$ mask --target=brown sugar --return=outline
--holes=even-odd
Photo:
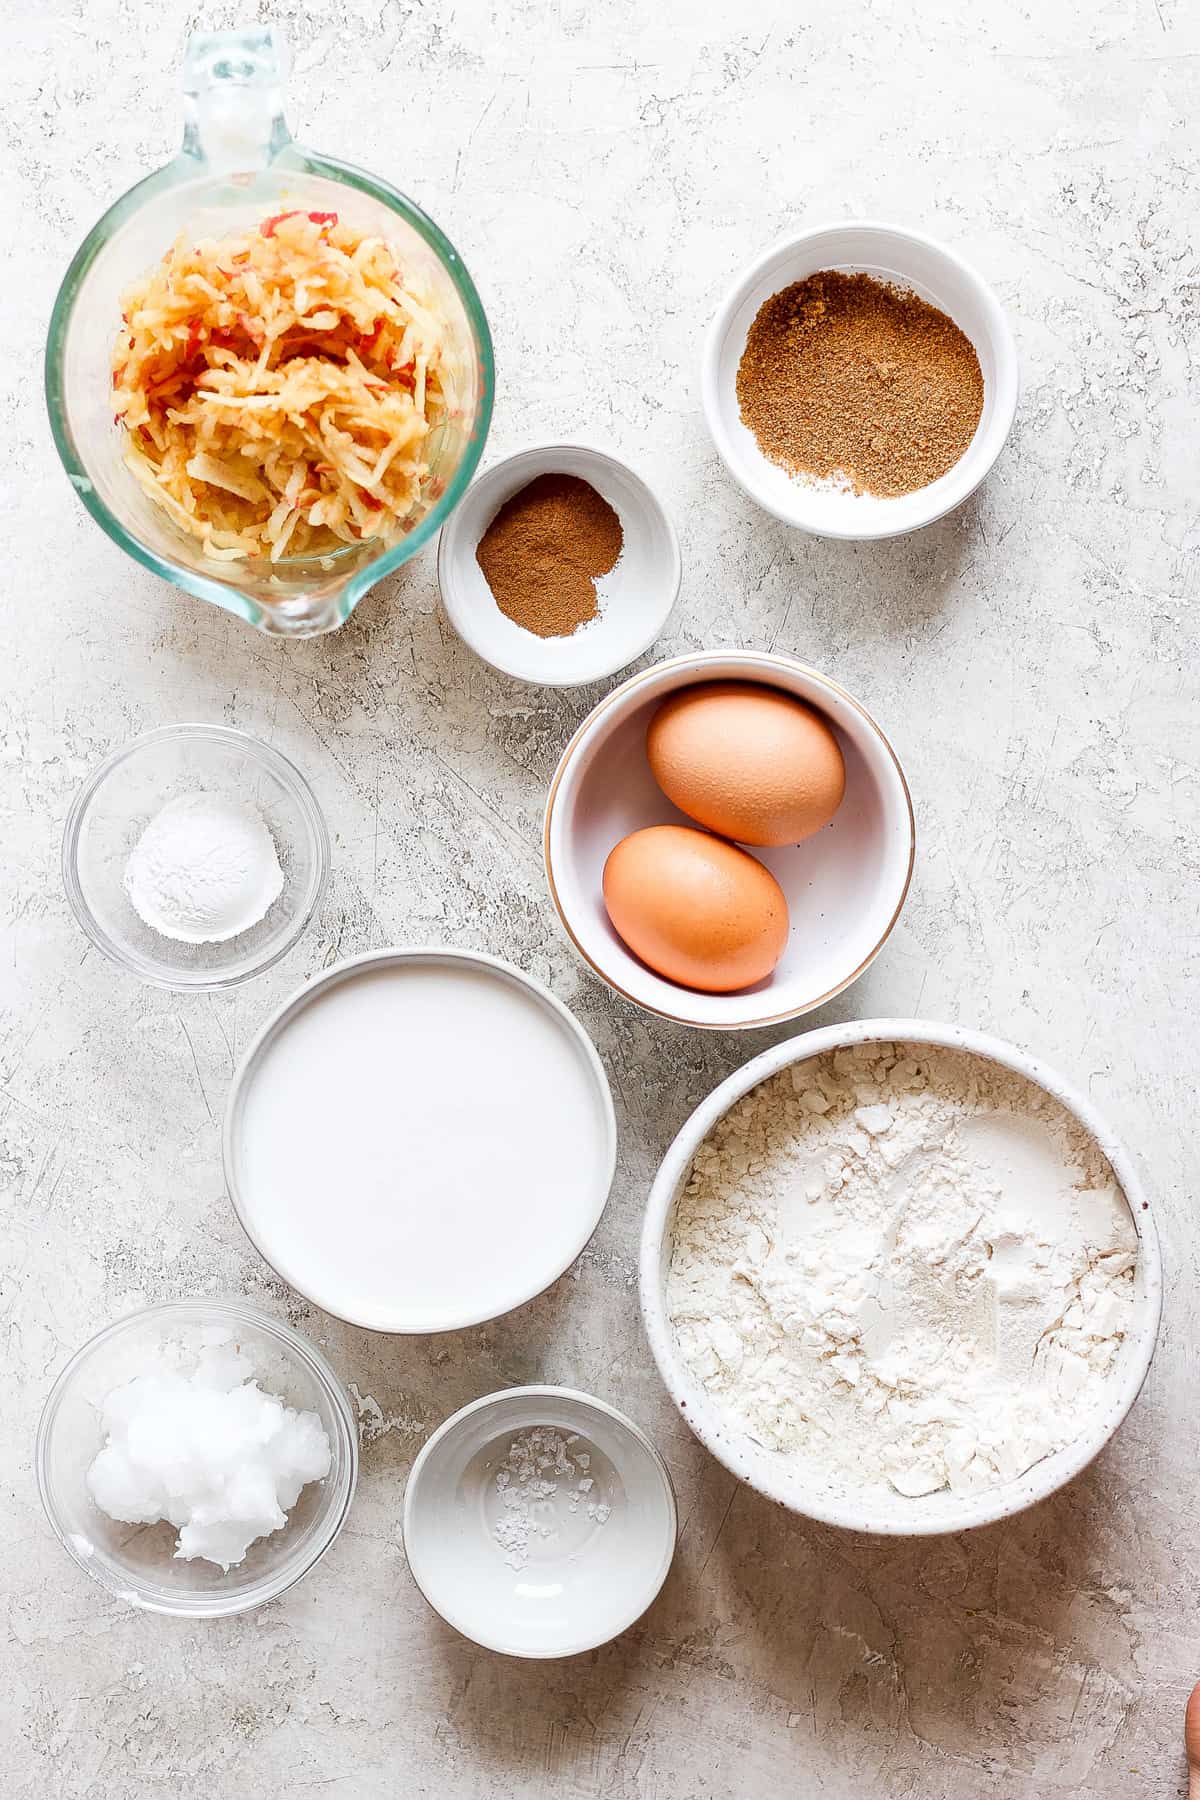
[[[973,344],[947,315],[910,292],[882,283],[869,275],[819,272],[776,293],[761,306],[751,326],[735,383],[741,415],[765,456],[792,474],[847,483],[854,492],[894,498],[926,486],[952,468],[969,445],[983,410],[983,377]]]
[[[475,556],[500,610],[516,624],[542,638],[568,636],[598,615],[597,580],[614,568],[623,547],[623,530],[617,513],[588,482],[568,474],[548,473],[537,477],[500,507],[478,543]]]

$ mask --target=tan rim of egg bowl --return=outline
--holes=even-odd
[[[826,1004],[853,984],[878,956],[900,917],[910,888],[915,861],[916,835],[911,795],[903,768],[889,739],[867,709],[836,680],[798,659],[766,652],[732,650],[685,654],[659,662],[615,687],[581,722],[563,751],[548,790],[543,827],[543,856],[550,894],[563,929],[580,958],[606,986],[643,1011],[701,1030],[751,1030],[786,1022]],[[864,720],[892,761],[907,811],[908,839],[907,868],[896,906],[872,949],[849,974],[832,986],[797,1005],[738,1022],[694,1020],[634,996],[602,968],[586,950],[571,924],[556,881],[551,844],[552,822],[562,780],[584,736],[607,714],[640,688],[658,681],[664,673],[702,670],[707,663],[717,664],[741,658],[749,659],[763,673],[759,678],[749,669],[740,679],[763,679],[774,669],[784,673],[802,673],[831,690]]]

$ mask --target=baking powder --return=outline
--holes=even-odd
[[[261,920],[282,891],[284,879],[272,837],[260,814],[251,806],[219,794],[202,791],[179,796],[167,803],[149,823],[129,856],[123,882],[132,907],[148,926],[167,938],[193,944],[229,941]]]
[[[1103,1154],[1078,1122],[1036,1084],[983,1058],[918,1044],[863,1044],[793,1066],[757,1087],[726,1114],[699,1150],[677,1210],[666,1305],[684,1357],[709,1394],[758,1443],[860,1488],[889,1488],[907,1496],[984,1487],[1015,1477],[1078,1435],[1107,1392],[1131,1317],[1137,1236],[1125,1199]]]

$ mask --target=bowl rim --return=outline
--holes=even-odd
[[[242,1054],[231,1080],[222,1121],[221,1154],[226,1190],[241,1229],[254,1251],[282,1282],[326,1314],[356,1328],[387,1337],[418,1338],[475,1328],[526,1306],[564,1276],[581,1255],[598,1228],[611,1195],[617,1160],[617,1127],[610,1085],[597,1049],[580,1021],[548,987],[511,962],[486,952],[449,945],[426,944],[389,947],[355,954],[334,964],[296,989],[269,1013]],[[559,1271],[529,1289],[526,1285],[494,1311],[479,1315],[472,1312],[432,1325],[399,1325],[352,1315],[298,1284],[293,1275],[273,1261],[250,1225],[236,1174],[236,1141],[243,1095],[271,1039],[314,999],[351,976],[369,967],[424,962],[465,964],[490,971],[524,990],[563,1024],[583,1054],[604,1121],[606,1177],[594,1215],[573,1241],[572,1253]]]
[[[538,1383],[497,1390],[464,1405],[442,1422],[421,1447],[406,1480],[402,1511],[402,1535],[410,1576],[428,1606],[461,1636],[493,1652],[526,1661],[552,1661],[582,1654],[608,1643],[632,1627],[658,1598],[673,1563],[678,1541],[678,1499],[668,1464],[651,1439],[635,1421],[610,1403],[586,1392],[559,1385]],[[669,1540],[652,1589],[619,1627],[598,1637],[591,1633],[564,1649],[544,1650],[516,1649],[494,1637],[472,1630],[442,1608],[432,1597],[415,1568],[410,1550],[412,1521],[420,1479],[436,1447],[467,1418],[514,1399],[558,1400],[603,1414],[637,1442],[658,1474],[667,1504],[670,1524]]]
[[[255,1609],[287,1591],[314,1568],[339,1535],[347,1519],[357,1487],[359,1455],[357,1423],[345,1388],[322,1351],[293,1327],[241,1298],[166,1301],[128,1312],[104,1326],[78,1347],[58,1374],[42,1407],[36,1434],[34,1460],[38,1493],[49,1525],[74,1562],[103,1587],[138,1610],[186,1619],[228,1617]],[[309,1558],[263,1579],[240,1595],[194,1594],[176,1602],[145,1598],[78,1549],[59,1518],[48,1470],[49,1448],[58,1414],[73,1377],[97,1349],[133,1326],[160,1320],[164,1323],[215,1314],[247,1325],[282,1342],[295,1359],[305,1365],[330,1403],[346,1467],[343,1490]]]
[[[308,175],[360,191],[398,215],[436,253],[458,294],[474,338],[481,384],[476,426],[459,465],[444,490],[413,530],[356,570],[343,585],[336,620],[307,629],[274,623],[270,605],[245,596],[234,580],[195,571],[147,545],[121,521],[98,494],[71,429],[65,401],[65,339],[82,282],[109,240],[147,201],[184,183],[217,179],[188,164],[185,153],[137,181],[103,212],[82,240],[62,278],[52,307],[43,361],[43,395],[54,445],[77,497],[108,537],[136,562],[184,592],[209,601],[268,634],[298,638],[322,634],[343,624],[370,589],[417,553],[453,513],[479,463],[489,433],[495,402],[495,357],[492,336],[479,291],[452,241],[419,205],[380,176],[289,139],[287,153],[264,171],[284,178]]]
[[[462,588],[452,573],[452,556],[459,551],[458,537],[462,530],[463,509],[458,507],[443,525],[437,548],[437,576],[439,593],[447,619],[461,640],[481,661],[499,673],[530,686],[563,689],[581,688],[606,679],[639,659],[662,634],[678,599],[682,583],[682,559],[677,531],[663,501],[647,479],[617,454],[580,437],[538,440],[501,457],[477,474],[464,498],[481,493],[514,464],[566,452],[614,467],[644,494],[649,509],[665,532],[671,568],[663,587],[664,603],[651,611],[651,627],[632,652],[586,676],[531,675],[491,656],[481,647],[471,627],[476,611],[462,601]],[[568,647],[573,638],[561,640]]]
[[[293,949],[310,924],[324,896],[330,874],[331,848],[327,823],[307,778],[283,752],[240,728],[196,722],[185,722],[151,728],[106,756],[75,794],[64,825],[60,863],[65,894],[76,921],[93,945],[112,962],[152,986],[176,992],[222,991],[234,988],[265,973]],[[289,929],[267,957],[233,974],[179,971],[169,974],[148,965],[138,953],[130,951],[100,924],[87,899],[78,867],[79,840],[92,803],[110,776],[134,755],[154,744],[184,741],[215,741],[267,767],[295,799],[308,828],[313,851],[313,869],[302,909],[296,914]]]
[[[1023,1511],[1061,1489],[1093,1460],[1125,1420],[1144,1383],[1157,1343],[1162,1308],[1163,1266],[1155,1216],[1135,1162],[1102,1111],[1083,1093],[1040,1058],[1001,1038],[959,1025],[921,1019],[884,1017],[844,1022],[797,1034],[753,1057],[718,1084],[688,1118],[665,1153],[648,1195],[639,1248],[639,1304],[651,1353],[669,1397],[699,1441],[734,1476],[789,1511],[827,1525],[882,1536],[910,1538],[940,1536],[993,1523]],[[1119,1388],[1090,1430],[1016,1478],[962,1499],[956,1511],[936,1522],[904,1521],[879,1515],[877,1501],[803,1505],[787,1492],[786,1480],[764,1479],[759,1467],[713,1430],[687,1399],[702,1392],[677,1353],[666,1312],[661,1269],[671,1210],[698,1146],[738,1099],[781,1069],[837,1049],[868,1041],[924,1043],[983,1057],[1028,1078],[1071,1112],[1105,1154],[1121,1187],[1138,1233],[1142,1292],[1138,1303],[1135,1346]],[[1046,1481],[1045,1470],[1054,1463],[1053,1479]]]
[[[701,355],[701,399],[710,438],[727,473],[755,504],[790,527],[817,538],[853,542],[879,541],[923,530],[963,504],[987,477],[1004,448],[1014,422],[1020,391],[1020,365],[1015,339],[1006,314],[992,287],[972,263],[946,244],[924,232],[884,220],[843,218],[784,233],[737,275],[722,298],[706,330]],[[852,233],[871,232],[927,251],[953,268],[972,288],[986,316],[997,359],[996,414],[984,443],[977,448],[974,441],[940,481],[950,483],[931,504],[904,523],[814,524],[794,508],[786,510],[763,491],[734,450],[724,426],[718,371],[721,351],[731,321],[749,291],[772,264],[786,258],[816,238]],[[936,482],[903,497],[911,500],[923,493],[932,494],[940,484]]]
[[[733,649],[690,652],[668,658],[636,673],[604,696],[579,724],[562,751],[547,793],[542,832],[543,862],[550,895],[561,927],[579,957],[609,989],[643,1011],[695,1030],[746,1031],[788,1022],[829,1002],[856,981],[879,955],[897,923],[905,905],[913,877],[916,851],[916,824],[910,788],[894,746],[867,708],[835,679],[794,657],[779,653]],[[558,888],[551,845],[554,812],[564,778],[586,737],[605,715],[626,702],[639,689],[668,671],[684,673],[714,664],[745,663],[747,672],[739,678],[765,680],[761,670],[781,669],[804,675],[829,690],[861,716],[890,759],[898,779],[908,818],[908,858],[904,879],[895,908],[876,944],[851,973],[823,993],[796,1006],[742,1021],[694,1020],[640,999],[624,988],[591,957],[572,927]]]

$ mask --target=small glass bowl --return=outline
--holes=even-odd
[[[109,1325],[80,1349],[60,1374],[46,1402],[38,1430],[35,1461],[40,1495],[52,1529],[79,1565],[118,1598],[139,1609],[189,1618],[225,1617],[251,1609],[277,1597],[309,1571],[334,1541],[347,1517],[356,1486],[358,1463],[356,1426],[347,1396],[323,1355],[291,1328],[243,1302],[195,1302],[156,1305]],[[176,1529],[167,1522],[152,1525],[115,1522],[96,1507],[86,1485],[86,1472],[103,1443],[99,1409],[109,1392],[143,1372],[165,1341],[180,1341],[187,1347],[226,1342],[231,1338],[249,1355],[262,1390],[299,1409],[316,1411],[331,1443],[330,1474],[303,1489],[284,1528],[251,1544],[242,1563],[226,1571],[204,1559],[174,1560]]]
[[[67,898],[83,931],[107,957],[150,983],[177,990],[226,989],[266,971],[294,946],[314,916],[326,886],[330,857],[329,836],[321,811],[306,780],[282,754],[244,732],[221,726],[186,724],[151,730],[105,760],[73,802],[64,833],[62,867]],[[283,891],[260,921],[226,942],[189,944],[167,938],[142,921],[123,888],[127,858],[147,825],[168,801],[199,789],[255,805],[272,835],[284,879]]]

